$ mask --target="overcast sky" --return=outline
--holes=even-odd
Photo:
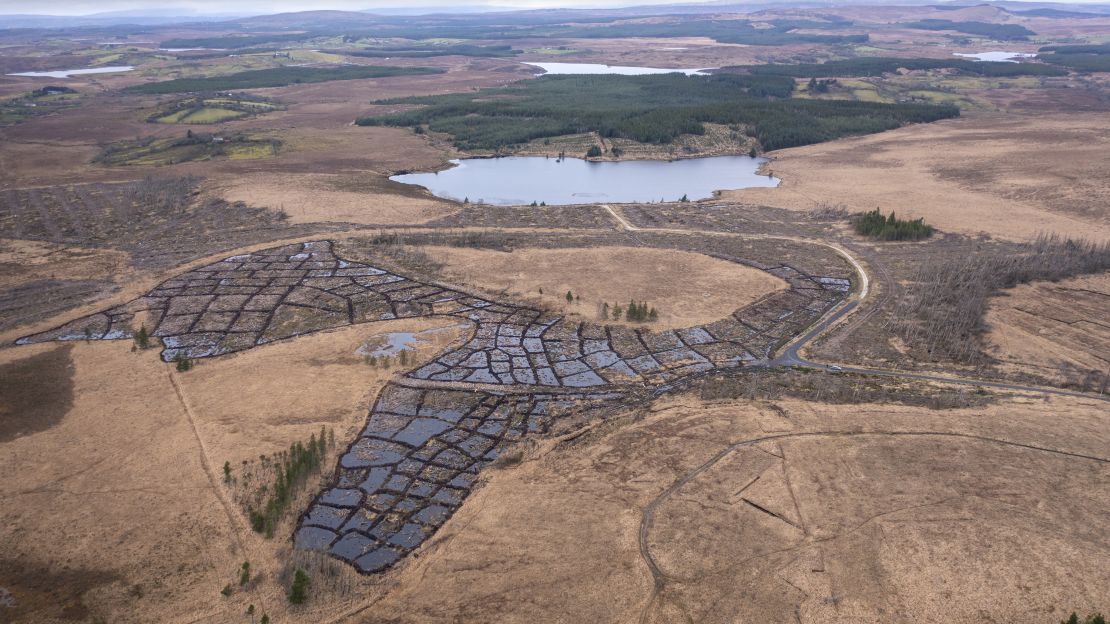
[[[0,14],[16,14],[81,15],[112,11],[139,11],[163,14],[179,14],[183,15],[199,13],[216,14],[236,13],[267,14],[290,11],[329,9],[362,10],[384,7],[406,7],[432,6],[436,7],[489,5],[499,7],[529,8],[568,7],[605,7],[690,2],[696,0],[465,0],[461,2],[454,0],[170,0],[162,2],[142,0],[0,0]],[[1105,0],[1071,0],[1075,2],[1101,2]]]
[[[162,14],[177,12],[182,14],[197,13],[243,13],[268,14],[281,12],[325,9],[364,10],[377,7],[408,8],[423,6],[439,7],[488,5],[499,7],[530,8],[563,7],[606,7],[688,2],[693,0],[468,0],[461,2],[450,0],[224,0],[173,0],[158,3],[143,0],[0,0],[0,14],[18,14],[81,15],[112,11],[146,11]]]

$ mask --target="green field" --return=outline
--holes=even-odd
[[[200,108],[176,111],[172,113],[155,119],[156,123],[197,124],[211,124],[246,117],[248,113],[231,109],[205,106]]]
[[[114,166],[155,166],[218,159],[242,160],[264,158],[276,155],[280,146],[277,140],[240,134],[230,135],[194,134],[190,131],[185,137],[161,139],[148,138],[118,143],[106,147],[94,161],[100,164]]]
[[[42,88],[26,94],[0,101],[0,126],[4,126],[16,124],[32,118],[46,115],[76,106],[80,96],[77,92],[65,87],[51,87]]]
[[[150,122],[169,124],[214,124],[235,119],[240,119],[283,108],[276,102],[242,94],[221,96],[188,98],[174,102],[148,118]]]
[[[572,54],[582,51],[580,50],[564,47],[546,47],[544,48],[536,48],[527,51],[531,53],[556,56]]]

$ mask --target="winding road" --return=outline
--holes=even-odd
[[[974,378],[838,365],[807,360],[801,354],[802,349],[817,337],[849,315],[857,311],[871,292],[871,278],[861,262],[849,250],[834,244],[810,239],[767,235],[749,235],[748,238],[782,239],[819,245],[832,249],[852,265],[859,277],[859,286],[855,295],[830,311],[804,333],[777,351],[773,358],[752,363],[749,367],[775,368],[780,367],[808,368],[833,373],[850,373],[1025,392],[1093,399],[1107,401],[1110,397],[1049,387],[989,381]],[[1110,459],[983,436],[950,432],[915,431],[861,432],[835,431],[778,434],[744,440],[730,444],[701,464],[675,481],[643,508],[639,530],[639,546],[640,554],[653,579],[652,593],[641,611],[640,623],[646,623],[669,578],[651,553],[650,534],[655,512],[676,492],[735,451],[764,442],[809,437],[888,436],[928,436],[969,439],[1056,454],[1103,463],[1110,463]],[[670,228],[643,228],[633,225],[607,203],[602,207],[612,216],[619,228],[625,230],[721,236],[738,236],[734,234],[703,230]]]
[[[871,291],[872,279],[863,265],[849,250],[837,244],[799,237],[754,234],[743,235],[706,230],[671,228],[644,228],[633,225],[608,204],[601,204],[603,208],[612,216],[620,230],[720,236],[738,236],[749,238],[787,240],[822,246],[833,250],[846,260],[855,270],[859,278],[859,288],[853,296],[829,312],[805,333],[778,350],[774,358],[755,362],[748,366],[769,368],[776,367],[792,367],[809,368],[836,373],[842,372],[998,389],[1110,401],[1107,395],[1072,391],[1050,387],[991,381],[968,377],[910,372],[897,370],[847,366],[810,361],[801,356],[801,351],[818,336],[847,316],[858,310]]]

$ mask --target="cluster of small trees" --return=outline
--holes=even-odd
[[[144,323],[134,335],[134,341],[136,349],[146,349],[150,346],[149,335]]]
[[[173,360],[175,364],[175,368],[177,372],[186,372],[192,369],[193,364],[191,359],[181,354],[178,354],[174,356]]]
[[[600,310],[600,316],[602,320],[612,320],[617,321],[621,320],[623,315],[625,320],[635,322],[654,322],[658,320],[658,311],[653,307],[649,307],[647,302],[638,302],[631,300],[626,308],[622,308],[620,304],[615,304],[611,306],[607,303],[603,303]]]
[[[810,93],[828,93],[831,85],[835,83],[837,79],[825,79],[819,80],[815,77],[811,77],[807,85],[807,91]]]
[[[240,588],[244,587],[249,583],[251,576],[251,567],[249,561],[244,561],[239,568],[239,573],[238,584]],[[230,596],[233,592],[233,586],[229,583],[223,587],[220,593],[225,597]],[[254,608],[252,604],[248,610],[248,615],[253,615]],[[227,465],[225,462],[225,474],[227,470]]]
[[[898,219],[893,211],[888,216],[884,216],[878,209],[873,211],[860,214],[852,219],[853,226],[857,233],[881,240],[888,241],[917,240],[929,237],[934,233],[933,227],[924,223],[922,218],[911,220]]]
[[[389,356],[384,355],[380,356],[372,355],[366,356],[366,362],[372,367],[380,366],[385,369],[390,369],[392,360]],[[398,352],[397,359],[400,366],[405,366],[409,363],[409,358],[407,354],[408,349],[402,349]]]
[[[1081,620],[1075,612],[1072,612],[1069,618],[1061,622],[1061,624],[1105,624],[1106,620],[1102,614],[1098,613],[1088,615],[1085,619]]]
[[[312,434],[307,444],[299,442],[292,444],[287,452],[282,452],[275,467],[274,483],[270,490],[268,499],[261,509],[248,508],[248,514],[252,528],[257,532],[263,533],[268,537],[272,537],[276,525],[291,502],[294,493],[304,482],[310,473],[317,471],[326,453],[328,443],[325,434],[325,429],[321,427],[320,436]]]
[[[254,605],[250,604],[247,609],[246,613],[251,619],[251,624],[254,624],[254,616],[256,613],[256,609]],[[259,621],[259,624],[270,624],[270,618],[267,614],[263,613]]]

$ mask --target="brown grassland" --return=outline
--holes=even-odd
[[[280,110],[200,128],[206,133],[251,133],[281,141],[281,149],[266,158],[109,167],[93,160],[107,147],[135,139],[185,137],[187,126],[146,121],[175,97],[120,92],[123,87],[180,75],[200,76],[300,62],[268,54],[183,60],[142,47],[136,72],[74,77],[63,82],[81,93],[77,106],[0,128],[0,472],[0,622],[180,623],[270,622],[818,622],[1055,623],[1075,612],[1110,614],[1110,455],[1110,410],[1096,383],[1076,385],[1081,376],[1110,380],[1110,274],[1105,270],[989,292],[980,328],[962,338],[983,349],[975,363],[928,353],[898,337],[891,315],[930,260],[1020,255],[1040,233],[1110,242],[1110,81],[1105,73],[993,85],[981,80],[947,93],[977,103],[955,119],[772,152],[765,171],[782,180],[778,188],[721,191],[708,201],[645,205],[512,207],[460,204],[388,179],[400,171],[438,170],[463,154],[443,136],[352,124],[357,117],[398,109],[373,102],[394,97],[464,92],[530,78],[535,70],[519,60],[688,68],[870,56],[933,57],[995,49],[1034,52],[1042,43],[1106,39],[1110,17],[1080,19],[1019,16],[987,5],[972,7],[855,6],[758,11],[752,20],[846,18],[845,33],[870,32],[867,44],[734,45],[703,38],[543,38],[510,40],[525,53],[507,59],[452,56],[374,62],[442,68],[446,73],[293,85],[248,91],[281,103]],[[394,319],[301,335],[229,355],[197,359],[187,372],[126,340],[15,345],[16,339],[134,300],[170,278],[237,254],[328,238],[343,258],[596,325],[601,305],[645,301],[659,312],[652,324],[609,321],[609,331],[681,329],[711,323],[789,287],[782,277],[724,258],[772,259],[816,271],[857,261],[870,279],[865,299],[856,274],[846,301],[861,303],[799,352],[817,362],[950,377],[949,383],[825,369],[811,362],[793,371],[740,370],[629,392],[629,403],[556,421],[549,432],[526,435],[481,472],[471,496],[430,538],[384,573],[361,575],[345,562],[292,548],[298,521],[367,424],[368,411],[385,386],[473,337],[474,326],[443,316]],[[249,469],[322,430],[335,434],[318,470],[297,488],[271,539],[253,531],[242,501]],[[107,51],[77,37],[40,38],[0,32],[0,73],[76,67]],[[878,242],[853,233],[848,217],[875,208],[933,225],[934,237],[918,242]],[[896,25],[934,18],[1022,24],[1039,33],[1034,41],[996,42]],[[366,356],[396,333],[417,335],[404,360]],[[713,154],[727,138],[722,126],[677,142]],[[312,577],[307,604],[291,605],[285,596],[298,566]],[[0,98],[15,97],[47,83],[0,74]],[[629,155],[673,155],[677,146],[627,145]],[[161,38],[211,36],[209,29],[175,28],[156,31]],[[290,49],[314,62],[336,62],[304,44]],[[585,146],[598,137],[574,134],[551,144]],[[532,142],[519,153],[549,153],[552,147]],[[250,581],[238,584],[242,562],[250,561]],[[413,388],[437,382],[408,378]]]
[[[603,246],[552,250],[528,249],[505,252],[448,247],[428,247],[423,250],[433,261],[443,265],[445,275],[455,282],[469,284],[487,291],[504,292],[516,300],[534,301],[537,305],[584,319],[597,321],[602,304],[626,306],[629,301],[644,302],[658,308],[659,320],[650,324],[653,329],[689,327],[722,318],[772,292],[786,287],[785,282],[762,271],[694,253],[666,250]],[[569,304],[564,297],[569,291],[575,300]]]

